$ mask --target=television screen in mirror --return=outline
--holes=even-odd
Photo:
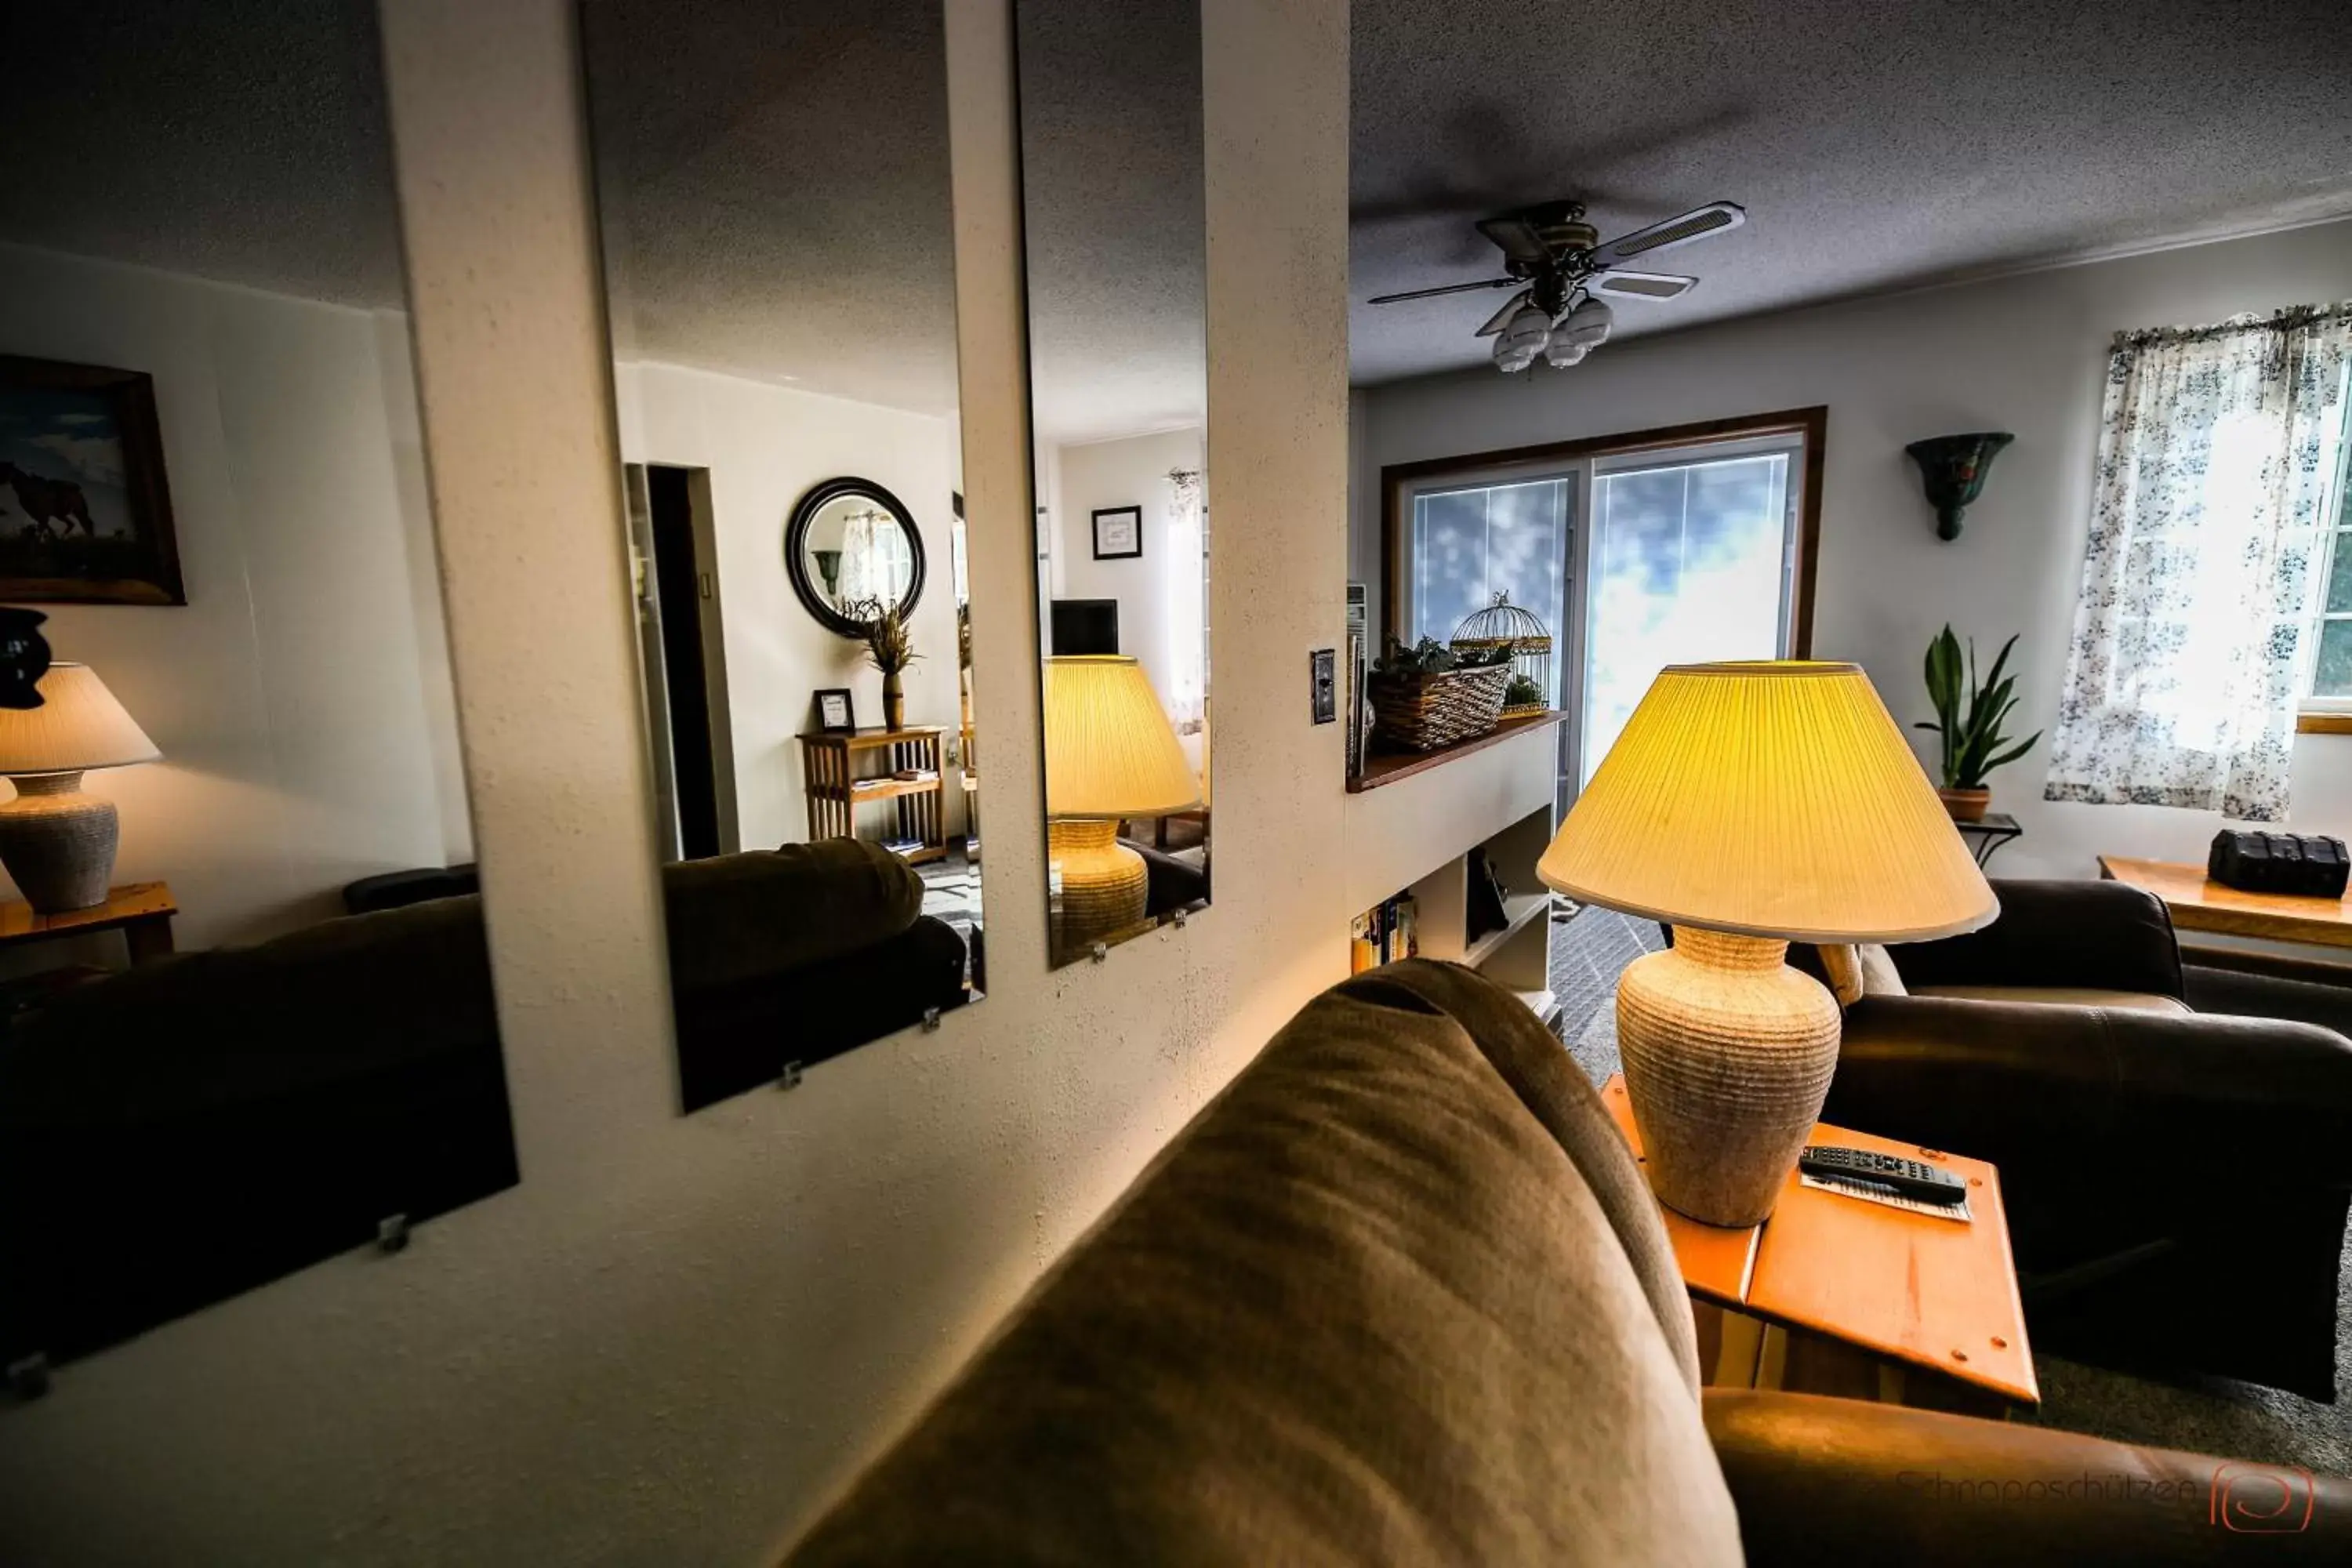
[[[374,7],[348,4],[279,11],[138,1],[12,9],[7,52],[39,67],[0,100],[10,174],[0,185],[0,603],[38,606],[55,658],[36,711],[0,710],[0,1361],[30,1375],[379,1237],[396,1249],[413,1226],[517,1181],[420,437]]]
[[[972,1004],[986,989],[980,861],[981,731],[971,705],[943,22],[939,0],[866,0],[789,5],[733,0],[685,11],[653,0],[583,0],[583,46],[630,539],[638,591],[643,712],[656,786],[682,1100],[692,1110]]]
[[[1206,479],[1205,220],[1199,0],[1141,0],[1111,7],[1079,0],[1015,0],[1037,519],[1048,847],[1049,950],[1054,965],[1076,962],[1206,906],[1210,896],[1209,509]]]

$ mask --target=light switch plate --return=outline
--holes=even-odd
[[[1310,652],[1310,676],[1312,722],[1317,725],[1336,722],[1337,716],[1336,648],[1322,648]]]

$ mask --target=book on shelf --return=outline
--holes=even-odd
[[[1419,954],[1417,901],[1410,893],[1393,896],[1372,910],[1357,916],[1351,923],[1350,973],[1360,973]]]

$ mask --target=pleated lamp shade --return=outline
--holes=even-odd
[[[1671,923],[1754,936],[1820,942],[1919,941],[1972,931],[1993,920],[1999,905],[1899,730],[1860,667],[1839,662],[1774,661],[1669,667],[1655,679],[1538,865],[1543,882],[1576,899]]]
[[[53,664],[36,687],[45,702],[35,710],[0,710],[0,775],[32,775],[71,773],[156,761],[162,756],[159,750],[88,665],[60,662]]]
[[[1044,687],[1047,814],[1056,820],[1107,820],[1162,816],[1190,809],[1200,804],[1200,784],[1186,761],[1165,710],[1136,659],[1125,656],[1065,657],[1046,660]]]

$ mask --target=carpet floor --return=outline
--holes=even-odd
[[[2215,1379],[2185,1387],[2041,1355],[2034,1358],[2044,1401],[2032,1419],[2042,1425],[2130,1443],[2352,1475],[2352,1242],[2347,1242],[2339,1289],[2337,1354],[2339,1402],[2332,1407],[2272,1389]],[[1596,1084],[1620,1068],[1612,993],[1618,973],[1636,957],[1664,945],[1656,926],[1604,910],[1587,908],[1554,923],[1549,965],[1552,989],[1562,1001],[1559,1032],[1570,1052]]]

